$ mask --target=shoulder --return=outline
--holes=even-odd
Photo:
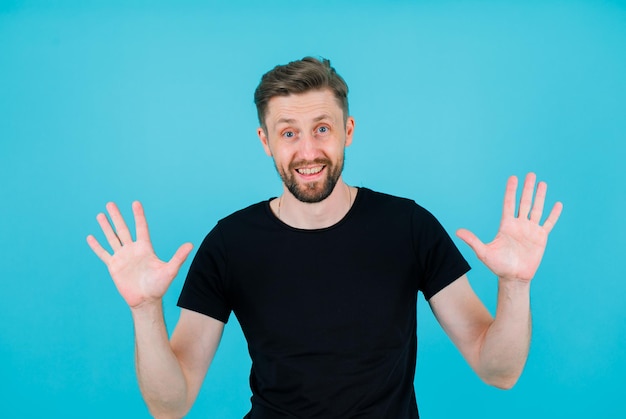
[[[219,220],[216,227],[223,229],[234,229],[236,230],[248,227],[250,224],[267,223],[269,220],[270,211],[269,206],[269,200],[258,202],[249,206],[234,212],[227,216]]]
[[[437,218],[428,210],[411,199],[388,194],[374,191],[366,188],[361,188],[359,193],[362,193],[362,198],[358,213],[366,220],[370,221],[375,220],[376,224],[387,229],[398,229],[410,232],[414,235],[422,237],[426,237],[441,236],[444,231],[443,227]]]
[[[227,242],[240,240],[244,236],[257,228],[261,226],[270,224],[269,209],[269,200],[256,203],[242,209],[236,211],[220,219],[206,235],[202,243],[201,248],[206,248],[217,245],[222,246]]]
[[[375,209],[383,211],[390,211],[394,213],[405,213],[425,217],[432,217],[431,213],[412,199],[389,194],[372,190],[367,188],[361,187],[359,190],[364,206],[371,209]]]

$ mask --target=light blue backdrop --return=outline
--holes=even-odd
[[[626,254],[624,212],[626,205],[626,3],[618,1],[403,1],[305,2],[281,1],[182,2],[116,1],[1,1],[0,9],[0,389],[3,417],[126,418],[148,417],[136,384],[133,362],[133,333],[130,315],[101,264],[85,243],[85,235],[99,232],[95,217],[109,200],[117,201],[128,216],[133,199],[144,202],[158,254],[167,259],[184,240],[198,244],[218,219],[243,206],[280,193],[280,182],[255,135],[257,123],[251,96],[262,73],[275,65],[308,55],[328,56],[350,85],[351,110],[357,121],[356,139],[348,151],[345,178],[350,183],[412,198],[433,211],[452,234],[459,227],[471,228],[487,241],[496,232],[506,177],[533,170],[550,185],[548,204],[563,200],[565,208],[533,286],[534,335],[529,363],[518,385],[508,393],[489,388],[476,378],[435,322],[423,298],[419,304],[419,357],[415,384],[422,417],[431,418],[625,417],[624,386],[626,382],[626,287],[621,268]],[[245,344],[235,321],[231,322],[190,418],[237,418],[249,409],[248,360]],[[494,308],[496,282],[463,243],[456,241],[473,265],[472,284],[490,309]],[[179,316],[175,304],[185,273],[176,279],[164,303],[170,330]]]

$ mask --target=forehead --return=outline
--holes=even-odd
[[[334,119],[342,117],[343,111],[333,93],[327,88],[322,90],[314,90],[299,94],[292,94],[285,96],[276,96],[271,98],[268,103],[266,117],[266,122],[271,125],[279,122],[283,120],[305,120],[317,118],[324,114]]]

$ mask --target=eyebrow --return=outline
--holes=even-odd
[[[292,118],[281,118],[276,121],[276,125],[283,123],[292,124],[296,122],[296,120]],[[318,122],[322,120],[328,119],[332,120],[331,116],[327,114],[322,114],[318,116],[314,118],[313,117],[313,122]]]

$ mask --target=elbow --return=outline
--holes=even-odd
[[[181,419],[187,414],[190,408],[183,403],[177,401],[161,399],[163,400],[153,401],[151,402],[145,399],[150,414],[156,419]]]
[[[481,377],[485,383],[501,390],[511,390],[515,386],[519,379],[521,374],[510,374],[506,375],[502,375],[487,377]]]
[[[193,401],[188,397],[187,383],[183,381],[179,383],[181,385],[167,385],[167,381],[160,381],[160,384],[165,384],[155,388],[148,389],[147,386],[142,386],[140,380],[140,387],[145,404],[151,416],[156,419],[180,419],[186,416],[192,407]]]
[[[525,359],[512,361],[497,359],[494,357],[490,357],[491,362],[481,364],[480,367],[475,369],[475,370],[484,383],[493,387],[503,390],[510,390],[517,384],[523,372],[525,364]]]
[[[150,409],[149,407],[150,414],[156,419],[180,419],[184,417],[186,412],[184,413],[167,412],[162,410]]]
[[[515,386],[516,382],[517,381],[506,381],[502,380],[504,381],[493,382],[488,384],[490,385],[501,390],[510,390]]]

